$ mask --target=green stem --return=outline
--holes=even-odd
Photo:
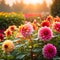
[[[7,58],[7,54],[5,52],[5,60],[9,60]]]
[[[33,56],[32,47],[31,49],[31,53],[30,51],[31,55],[31,60],[33,60]]]
[[[33,47],[33,43],[31,39],[30,37],[30,39],[31,49],[30,47],[31,51],[30,49],[31,60],[35,60],[33,58],[33,52],[32,51]]]

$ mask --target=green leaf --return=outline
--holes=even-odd
[[[41,51],[41,49],[39,48],[37,48],[32,50],[34,51],[32,52],[37,53]]]
[[[60,58],[53,58],[53,60],[60,60]]]
[[[27,55],[25,54],[21,54],[17,56],[16,59],[22,59]]]

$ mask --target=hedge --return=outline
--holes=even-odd
[[[13,13],[15,12],[8,13],[0,12],[0,29],[5,29],[9,27],[7,26],[14,25],[18,26],[22,24],[24,20],[24,17],[22,13],[18,14],[19,13]]]

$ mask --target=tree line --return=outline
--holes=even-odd
[[[22,1],[24,0],[21,0],[21,2],[17,2],[15,3],[11,6],[8,5],[10,4],[6,4],[5,1],[6,0],[2,0],[1,2],[0,0],[0,12],[3,12],[1,11],[6,12],[17,12],[30,13],[36,13],[45,12],[49,12],[50,9],[47,5],[45,1],[41,4],[37,3],[36,5],[30,4],[26,4]]]

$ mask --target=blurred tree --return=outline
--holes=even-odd
[[[24,4],[23,0],[20,1],[22,2],[17,2],[18,1],[16,0],[16,4],[15,2],[12,7],[12,8],[14,12],[23,12],[23,9],[25,5]]]
[[[42,12],[48,12],[49,10],[49,6],[48,8],[47,4],[45,0],[44,1],[42,5]]]
[[[0,3],[0,13],[2,11],[6,12],[10,12],[11,10],[10,6],[6,4],[5,5],[5,0],[1,0]]]
[[[27,9],[25,9],[27,13],[35,13],[34,12],[34,5],[30,4],[28,4]],[[29,12],[27,12],[27,11],[28,11]]]
[[[41,4],[38,3],[36,6],[35,11],[36,9],[36,13],[38,10],[38,13],[42,12],[42,8]]]
[[[52,14],[55,18],[55,16],[60,16],[60,0],[53,0],[53,4],[51,6],[51,16]]]
[[[11,11],[16,12],[31,13],[38,13],[45,12],[49,12],[49,8],[48,8],[45,0],[42,4],[38,3],[36,5],[32,4],[25,4],[23,0],[20,0],[20,2],[16,2],[18,1],[16,0],[15,4],[14,2],[13,4],[10,8],[9,4],[5,4],[5,0],[1,0],[0,5],[0,11],[9,12],[13,12]]]

